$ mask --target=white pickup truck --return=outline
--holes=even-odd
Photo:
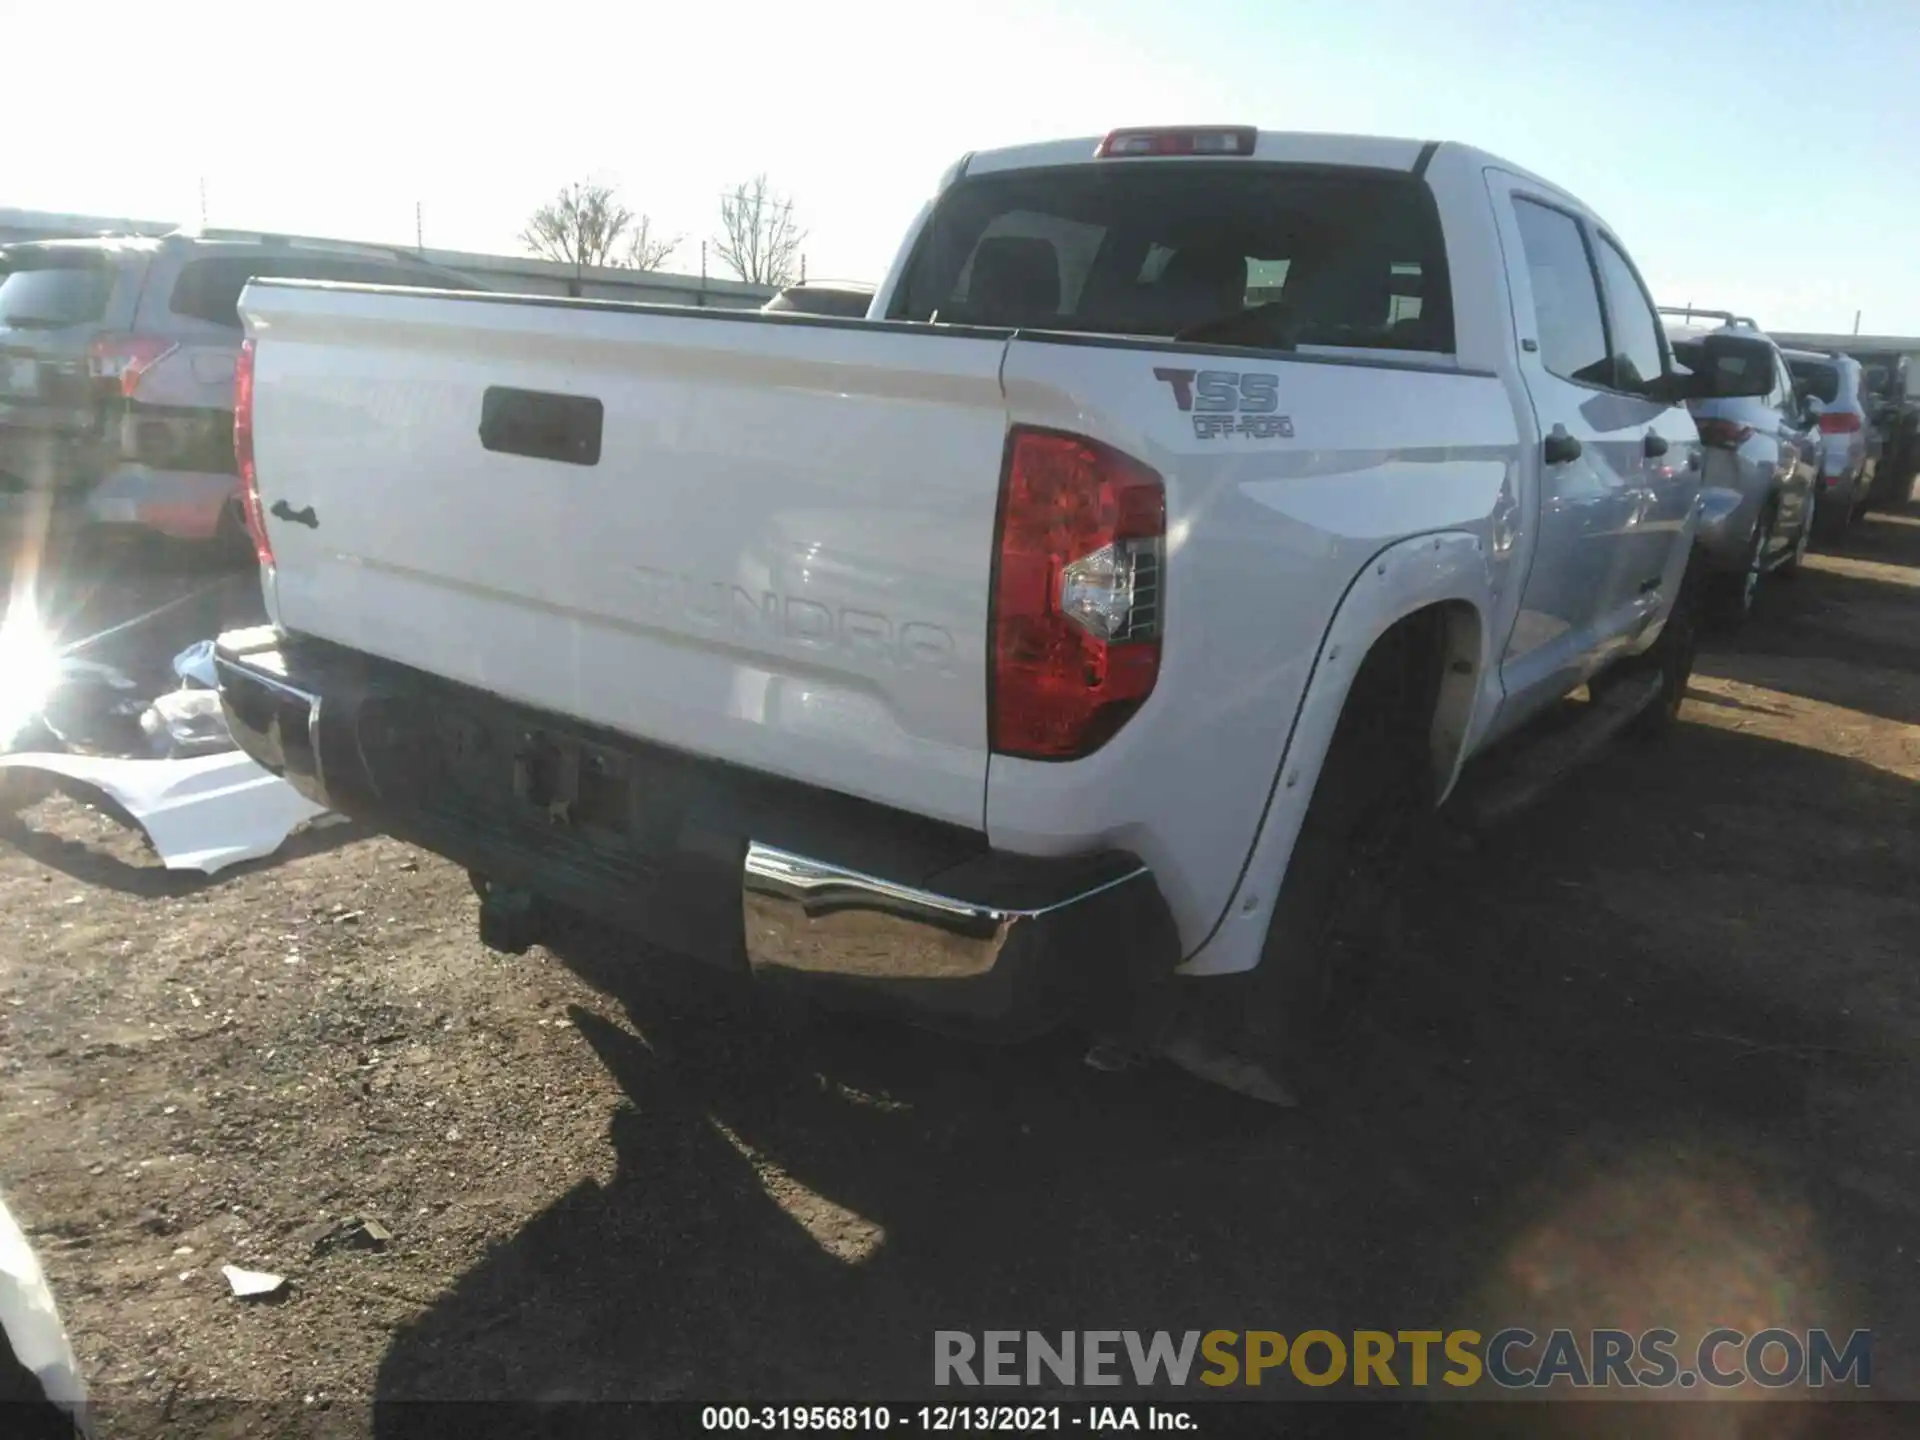
[[[1699,440],[1683,401],[1752,387],[1737,366],[1679,369],[1625,249],[1589,209],[1548,182],[1464,145],[1220,128],[1131,131],[968,155],[947,173],[862,320],[274,281],[248,286],[235,433],[272,625],[221,637],[216,664],[229,721],[247,751],[315,798],[465,864],[481,892],[483,932],[510,949],[536,938],[541,905],[573,906],[729,968],[785,968],[898,1002],[924,1020],[1003,1035],[1071,1021],[1257,1094],[1285,1099],[1323,1032],[1342,883],[1393,819],[1445,799],[1469,759],[1587,681],[1615,727],[1670,717],[1693,659],[1683,587],[1699,490]]]

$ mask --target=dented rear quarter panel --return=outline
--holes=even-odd
[[[1010,422],[1078,431],[1135,455],[1163,475],[1168,507],[1164,652],[1158,684],[1137,715],[1094,755],[1068,764],[991,757],[987,784],[986,827],[995,846],[1028,853],[1066,853],[1109,845],[1133,851],[1155,872],[1189,954],[1200,947],[1218,924],[1259,832],[1298,711],[1335,612],[1371,559],[1412,535],[1469,536],[1477,556],[1470,591],[1483,607],[1499,592],[1515,557],[1492,544],[1496,512],[1522,486],[1519,424],[1507,386],[1490,374],[1460,372],[1448,358],[1407,355],[1403,364],[1169,347],[1022,333],[1011,342],[1003,373]],[[1293,433],[1209,434],[1216,426],[1179,406],[1175,385],[1155,371],[1195,371],[1218,372],[1272,376],[1279,416]],[[1401,598],[1417,609],[1418,591]]]

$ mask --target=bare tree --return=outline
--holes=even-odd
[[[721,196],[721,235],[713,240],[718,257],[742,280],[758,284],[783,286],[793,282],[800,264],[800,247],[807,235],[794,221],[791,199],[773,194],[764,173]]]
[[[609,186],[578,182],[563,188],[553,200],[537,209],[520,237],[531,253],[543,258],[575,266],[576,274],[586,267],[613,264],[619,240],[634,218]]]
[[[654,234],[649,217],[643,214],[632,219],[628,233],[628,242],[623,264],[631,268],[643,271],[659,270],[678,247],[684,237],[677,234],[670,237]]]

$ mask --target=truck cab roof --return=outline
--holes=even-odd
[[[1536,186],[1580,203],[1560,186],[1490,152],[1458,142],[1306,131],[1259,130],[1252,131],[1254,146],[1248,160],[1357,167],[1407,172],[1420,171],[1442,147],[1459,159],[1518,175]],[[1104,136],[1090,135],[972,152],[955,169],[952,177],[1096,163]],[[1150,157],[1156,164],[1239,157],[1202,154],[1180,154]],[[1221,126],[1175,127],[1165,130],[1222,130]]]

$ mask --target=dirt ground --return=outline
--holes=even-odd
[[[0,1180],[41,1253],[111,1434],[368,1431],[368,1398],[909,1398],[929,1395],[934,1329],[1497,1327],[1501,1324],[1871,1327],[1877,1392],[1920,1397],[1920,883],[1920,507],[1873,519],[1770,596],[1744,635],[1704,656],[1677,736],[1650,748],[1620,746],[1478,846],[1436,857],[1417,880],[1411,943],[1386,964],[1353,1045],[1351,1093],[1320,1111],[1271,1111],[1153,1066],[1113,1076],[1088,1069],[1070,1038],[990,1052],[875,1023],[801,1014],[770,1024],[682,966],[595,934],[507,959],[480,948],[465,877],[428,855],[341,827],[311,833],[273,862],[197,885],[170,877],[113,821],[61,797],[0,820]],[[219,1274],[226,1262],[290,1277],[283,1303],[237,1302]],[[280,1410],[206,1411],[213,1397],[283,1399]],[[350,1216],[386,1226],[384,1245],[340,1233]]]

